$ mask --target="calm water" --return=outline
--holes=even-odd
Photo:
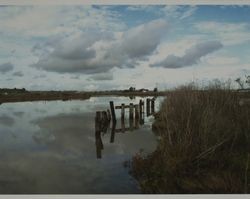
[[[116,105],[132,103],[137,103],[141,98],[131,99],[123,97],[100,97],[82,101],[62,101],[40,102],[8,103],[0,105],[0,193],[41,193],[72,194],[76,193],[80,194],[113,193],[141,193],[135,180],[129,174],[129,169],[124,166],[124,162],[130,160],[133,155],[140,151],[147,153],[154,151],[156,147],[156,138],[151,130],[152,117],[145,117],[145,124],[141,126],[138,130],[130,131],[115,134],[114,143],[110,143],[110,137],[111,133],[109,128],[107,133],[101,136],[104,147],[101,160],[96,157],[95,133],[95,112],[109,109],[109,101],[113,100]],[[116,110],[117,119],[117,127],[120,128],[120,110]],[[156,99],[156,111],[158,106],[160,99]]]

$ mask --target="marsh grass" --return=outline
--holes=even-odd
[[[249,106],[239,106],[239,94],[231,90],[226,86],[219,85],[211,86],[204,90],[198,89],[195,85],[178,88],[169,94],[167,98],[161,105],[160,111],[156,114],[156,118],[152,128],[154,132],[161,137],[156,151],[145,157],[139,154],[135,155],[132,161],[131,170],[132,175],[137,179],[143,192],[146,193],[247,193],[249,189],[250,177],[249,165],[250,141],[250,110]]]

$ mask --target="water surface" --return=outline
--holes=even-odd
[[[72,194],[76,193],[80,194],[113,193],[141,193],[136,182],[129,174],[129,169],[124,166],[126,161],[131,160],[131,157],[140,151],[147,153],[152,152],[156,147],[156,138],[151,130],[151,124],[153,117],[145,117],[145,124],[141,125],[139,129],[115,134],[114,142],[110,144],[110,130],[101,136],[104,147],[101,159],[96,157],[95,130],[95,112],[109,109],[109,101],[113,100],[116,105],[132,103],[138,103],[140,97],[132,100],[125,97],[97,97],[82,101],[61,101],[39,102],[8,103],[0,105],[0,193],[20,194],[25,193],[66,194]],[[119,110],[116,110],[117,120],[117,126],[119,129]],[[156,100],[156,111],[158,104]]]

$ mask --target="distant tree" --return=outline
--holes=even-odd
[[[135,87],[131,87],[130,86],[129,91],[135,91]]]
[[[244,89],[244,80],[243,82],[241,78],[238,78],[234,81],[237,82],[240,87],[240,89]]]
[[[246,83],[248,86],[249,88],[250,86],[250,75],[249,75],[247,76],[246,77]]]
[[[153,91],[156,92],[159,90],[155,87]]]

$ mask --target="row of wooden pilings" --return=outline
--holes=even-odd
[[[102,149],[104,149],[103,143],[101,137],[101,133],[106,134],[111,124],[111,132],[110,143],[114,143],[115,133],[123,133],[126,131],[132,131],[139,128],[139,125],[143,125],[144,123],[145,111],[145,105],[143,100],[139,100],[139,104],[135,104],[131,103],[128,105],[122,104],[119,106],[115,106],[113,101],[110,101],[110,110],[104,111],[98,111],[96,112],[95,123],[95,130],[96,148],[97,158],[101,158],[102,157],[101,153]],[[148,97],[146,100],[146,113],[147,117],[155,113],[155,98],[150,99]],[[121,126],[120,128],[116,128],[117,124],[116,111],[114,110],[119,109],[121,110]],[[125,127],[125,115],[126,109],[129,109],[129,127]]]

